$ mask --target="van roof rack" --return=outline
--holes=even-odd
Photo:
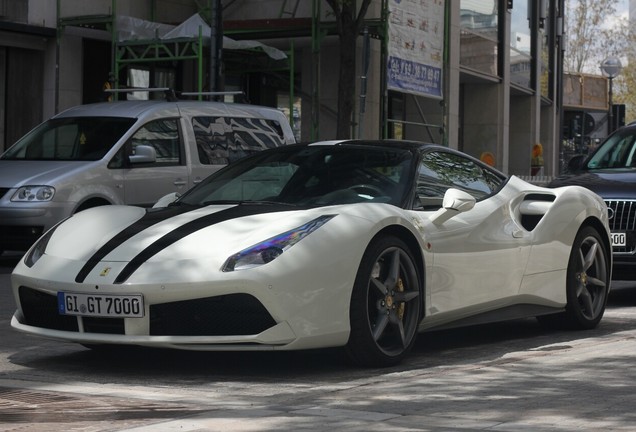
[[[221,92],[182,92],[178,93],[181,95],[188,96],[214,96],[235,95],[244,95],[244,91],[223,91]]]
[[[243,96],[244,99],[246,94],[242,91],[229,91],[207,92],[176,92],[173,89],[166,87],[146,88],[138,87],[125,87],[127,88],[111,89],[105,89],[104,92],[109,93],[122,93],[145,92],[164,92],[167,101],[178,101],[177,94],[180,96]]]
[[[176,101],[178,100],[175,94],[174,90],[167,87],[145,88],[139,87],[125,87],[127,88],[109,89],[105,89],[104,92],[109,93],[122,93],[145,92],[164,92],[165,96],[168,101]]]
[[[179,92],[178,94],[181,96],[241,96],[245,102],[246,98],[245,92],[241,91],[208,91],[204,92]]]

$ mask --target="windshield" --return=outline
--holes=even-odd
[[[136,121],[132,118],[96,117],[80,117],[76,118],[69,118],[51,119],[37,127],[18,141],[3,154],[1,160],[27,160],[92,161],[101,159]]]
[[[608,138],[596,151],[587,163],[587,169],[627,168],[632,168],[636,167],[636,134],[634,128],[627,128],[616,133]]]
[[[177,203],[200,205],[224,203],[273,202],[294,205],[313,206],[367,202],[382,202],[401,205],[411,174],[412,154],[406,150],[357,146],[291,146],[257,154],[234,163],[209,177],[182,197]]]

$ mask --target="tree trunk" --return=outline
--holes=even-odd
[[[338,95],[338,115],[336,133],[336,139],[347,139],[351,138],[353,116],[355,104],[354,100],[356,76],[356,47],[357,37],[370,4],[372,0],[362,0],[359,10],[356,6],[356,0],[325,0],[333,10],[336,20],[340,45]]]
[[[343,14],[343,21],[342,32],[340,36],[340,62],[338,92],[338,117],[336,133],[336,139],[346,139],[351,138],[352,122],[354,111],[355,82],[356,74],[356,52],[357,30],[350,15]]]

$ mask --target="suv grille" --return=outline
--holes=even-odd
[[[634,246],[636,238],[636,201],[628,200],[606,200],[609,216],[609,224],[611,232],[625,232],[627,246],[621,247],[616,246],[612,249],[614,253],[632,253],[634,250]]]
[[[4,195],[11,189],[7,188],[0,188],[0,198],[4,197]]]

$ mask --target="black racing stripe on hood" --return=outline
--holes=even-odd
[[[116,278],[114,284],[120,284],[124,282],[144,263],[153,256],[179,240],[199,230],[218,223],[237,218],[259,214],[286,211],[290,210],[289,206],[255,204],[251,205],[240,205],[207,215],[187,223],[161,237],[132,259],[124,268]]]
[[[186,206],[176,206],[158,209],[148,209],[144,216],[136,221],[113,237],[96,252],[85,264],[75,278],[75,282],[82,283],[91,271],[102,259],[116,248],[138,233],[158,223],[187,212],[197,209],[196,207]]]

